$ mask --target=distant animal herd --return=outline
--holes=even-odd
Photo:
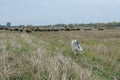
[[[0,30],[5,30],[14,31],[18,31],[23,32],[24,31],[28,33],[32,32],[33,31],[45,32],[49,32],[54,31],[52,32],[61,31],[80,31],[82,29],[80,28],[44,28],[34,27],[30,28],[32,27],[20,28],[10,28],[4,27],[0,27]],[[83,28],[83,31],[91,31],[93,29],[91,28]],[[102,31],[105,29],[103,28],[99,28],[96,30]]]

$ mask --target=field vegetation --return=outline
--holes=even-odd
[[[0,80],[119,80],[120,78],[120,33],[119,29],[111,29],[107,30],[108,29],[101,31],[96,30],[88,31],[68,31],[48,32],[30,32],[32,33],[9,31],[0,31]],[[72,38],[76,38],[80,42],[83,49],[83,53],[78,56],[74,55],[74,53],[71,48],[71,40]]]

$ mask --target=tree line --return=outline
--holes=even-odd
[[[29,25],[25,26],[25,25],[11,26],[8,26],[11,27],[23,27],[21,28],[30,27],[41,27],[45,28],[52,27],[60,27],[69,28],[82,27],[93,27],[97,28],[102,27],[120,27],[120,22],[109,22],[107,23],[79,23],[81,24],[75,23],[66,24],[62,24],[48,25],[38,25],[40,26]],[[8,27],[7,25],[0,25],[0,27]]]

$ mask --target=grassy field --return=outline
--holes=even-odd
[[[0,80],[116,80],[120,79],[120,32],[117,28],[112,30],[108,30],[100,31],[95,30],[89,31],[71,31],[65,32],[67,31],[49,32],[36,32],[28,33],[30,34],[24,32],[20,33],[21,32],[0,31]],[[82,54],[78,56],[74,55],[74,54],[71,48],[71,40],[72,38],[76,38],[80,42],[83,49],[83,54]]]

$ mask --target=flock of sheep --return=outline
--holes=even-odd
[[[12,28],[0,27],[0,30],[4,30],[17,31],[23,32],[24,31],[29,32],[27,33],[34,31],[38,31],[42,32],[46,31],[48,32],[55,31],[53,32],[60,31],[78,31],[82,29],[78,28],[42,28],[36,27],[32,27],[18,28]],[[91,31],[93,29],[89,28],[86,28],[82,30],[86,31]],[[99,29],[98,27],[98,31],[99,30],[101,31],[105,29]]]

